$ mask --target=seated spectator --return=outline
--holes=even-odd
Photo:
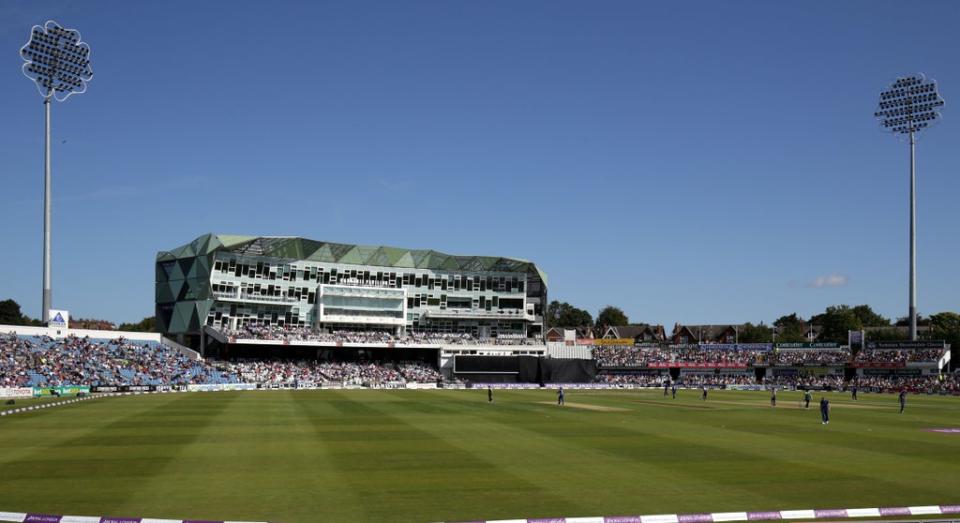
[[[671,365],[682,366],[686,364],[715,366],[720,368],[724,366],[739,367],[750,365],[763,361],[769,355],[769,351],[740,349],[725,350],[705,349],[697,347],[674,347],[652,348],[624,347],[614,346],[598,346],[593,349],[593,356],[600,367],[645,367],[653,365]]]
[[[322,343],[362,343],[427,344],[436,345],[440,344],[473,345],[544,345],[541,337],[527,337],[521,334],[500,334],[495,337],[477,337],[467,333],[442,333],[423,331],[412,331],[398,335],[390,332],[377,330],[362,331],[342,330],[330,331],[313,329],[309,327],[247,323],[239,330],[219,329],[225,336],[241,339],[297,341],[306,341]]]
[[[926,349],[906,350],[884,349],[867,349],[859,352],[855,358],[856,363],[867,364],[904,364],[908,362],[936,362],[943,356],[944,350],[940,349]]]
[[[124,339],[106,340],[72,337],[60,339],[11,335],[0,337],[0,387],[50,387],[70,385],[174,385],[208,383],[233,383],[240,380],[237,376],[210,363],[191,359],[173,348],[151,342],[133,342]]]
[[[850,353],[842,350],[779,350],[773,355],[771,363],[776,366],[804,366],[843,365],[849,362],[850,358]]]

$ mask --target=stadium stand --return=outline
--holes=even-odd
[[[651,359],[651,349],[644,349],[632,347],[604,346],[598,346],[593,349],[593,355],[599,367],[645,367]]]
[[[334,344],[339,343],[370,343],[468,345],[539,345],[543,343],[541,338],[528,338],[521,335],[502,334],[496,337],[482,338],[464,333],[409,332],[397,335],[384,331],[360,331],[340,330],[334,331],[318,330],[307,327],[291,327],[248,323],[240,330],[218,329],[224,336],[238,341],[247,340],[264,340],[305,341]]]
[[[596,383],[615,385],[632,385],[637,386],[660,387],[666,382],[670,381],[669,375],[647,374],[623,373],[600,373],[595,378]]]
[[[794,375],[790,376],[784,376],[768,377],[763,379],[764,386],[775,386],[781,388],[814,389],[823,390],[844,390],[846,384],[842,375],[826,375],[822,376],[804,375]]]
[[[798,366],[843,365],[849,362],[851,355],[849,352],[842,350],[780,350],[773,355],[771,363],[778,366]]]
[[[442,377],[436,369],[420,362],[401,362],[397,365],[372,362],[267,361],[236,361],[194,360],[171,348],[155,342],[130,342],[122,339],[110,340],[71,337],[59,339],[11,335],[0,336],[0,387],[46,387],[72,385],[107,386],[134,385],[173,385],[251,383],[277,386],[303,384],[336,383],[344,384],[435,383]]]
[[[698,375],[690,375],[685,376],[681,376],[677,384],[686,387],[700,387],[704,386],[720,388],[732,385],[756,385],[756,380],[753,376],[745,375],[740,375],[734,376],[730,375],[720,376]]]
[[[254,383],[269,386],[287,386],[332,383],[348,385],[376,385],[418,383],[436,383],[441,377],[435,369],[420,363],[410,362],[396,365],[374,363],[301,361],[243,361],[229,364],[245,383]]]
[[[958,391],[956,375],[946,376],[943,381],[937,376],[859,376],[847,382],[847,388],[854,386],[861,390],[871,390],[877,392],[891,392],[903,390],[916,393],[935,392],[943,391],[947,392]]]
[[[698,365],[743,367],[764,361],[769,355],[769,351],[745,349],[705,349],[698,346],[651,348],[625,347],[617,346],[599,346],[594,349],[594,357],[601,368],[622,367],[660,367],[674,364],[679,365]]]
[[[440,373],[432,367],[419,363],[407,363],[399,365],[398,369],[400,373],[407,382],[426,383],[436,382],[441,379]]]
[[[72,385],[161,385],[234,383],[238,381],[236,374],[200,360],[191,360],[180,352],[155,342],[129,342],[123,339],[107,340],[71,337],[59,339],[11,335],[4,335],[0,340],[0,387],[38,387]]]
[[[868,349],[859,352],[856,357],[856,363],[865,364],[902,364],[910,362],[936,362],[945,354],[943,349],[896,350],[882,349]]]
[[[423,361],[367,361],[361,356],[351,361],[261,359],[223,361],[194,359],[171,347],[155,341],[69,337],[63,338],[9,334],[0,336],[0,387],[52,387],[74,385],[105,386],[138,386],[225,384],[254,384],[267,387],[308,386],[313,385],[402,386],[406,384],[451,383],[432,365]],[[662,347],[596,346],[592,352],[600,372],[587,380],[597,384],[659,387],[670,380],[687,387],[748,385],[843,390],[855,386],[865,391],[897,391],[960,393],[960,379],[957,374],[939,375],[912,369],[874,369],[891,374],[864,374],[843,376],[836,368],[825,375],[802,369],[806,366],[844,366],[855,363],[880,364],[930,363],[944,355],[940,349],[897,350],[879,349],[861,351],[851,362],[849,353],[842,350],[794,350],[775,352],[761,350],[707,349],[692,346]],[[331,341],[374,343],[392,342],[463,344],[478,342],[478,338],[460,334],[419,334],[395,335],[378,332],[318,332],[308,329],[246,328],[242,335],[262,337],[289,336],[319,340],[323,345]],[[527,338],[507,338],[502,343],[527,343]],[[717,369],[716,374],[700,369],[684,369],[684,365]],[[777,367],[766,374],[762,369],[770,362]],[[727,366],[739,368],[736,372],[722,373]],[[673,368],[673,380],[665,366]]]
[[[946,376],[941,386],[941,391],[951,394],[960,394],[960,371]]]
[[[705,364],[721,366],[747,366],[763,361],[768,355],[770,351],[743,349],[730,349],[724,350],[706,349],[695,347],[677,348],[670,350],[659,349],[653,352],[652,358],[648,363],[655,364]]]

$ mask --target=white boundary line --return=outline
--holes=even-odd
[[[477,521],[472,523],[704,523],[738,521],[769,521],[793,519],[839,519],[873,517],[960,514],[960,505],[931,505],[925,506],[834,509],[819,509],[710,513],[688,514],[667,514],[623,516],[562,517],[552,518],[537,518]]]
[[[188,523],[195,520],[140,518],[112,517],[90,516],[56,515],[45,514],[4,512],[0,512],[0,522],[25,523]],[[221,521],[213,521],[203,520],[204,523],[264,523],[262,522]]]
[[[85,396],[85,397],[46,403],[35,405],[0,411],[0,417],[5,416],[53,407],[61,406],[94,399],[94,396]],[[1,515],[6,513],[0,512]],[[1,519],[0,519],[0,521],[6,521]]]

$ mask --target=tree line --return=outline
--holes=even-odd
[[[771,324],[746,322],[738,328],[738,339],[741,343],[806,342],[811,340],[807,335],[813,325],[816,335],[815,341],[847,342],[848,331],[868,330],[867,337],[869,341],[899,341],[908,339],[907,329],[897,328],[908,325],[908,319],[903,317],[893,321],[877,313],[867,303],[858,306],[841,305],[829,306],[822,312],[805,319],[796,313],[780,316]],[[625,326],[631,324],[628,317],[621,308],[609,305],[600,310],[595,321],[589,312],[565,302],[553,301],[547,307],[547,328],[604,328],[612,326]],[[960,313],[945,311],[925,317],[918,316],[918,325],[923,328],[919,334],[922,339],[944,340],[956,346],[960,346]]]
[[[108,320],[88,318],[71,318],[69,326],[76,329],[105,330],[115,330],[135,332],[155,332],[155,318],[151,316],[135,323],[122,323],[118,326]],[[0,300],[0,325],[31,326],[43,326],[41,320],[30,317],[22,312],[21,307],[14,299]]]

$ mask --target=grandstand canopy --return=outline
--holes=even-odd
[[[534,263],[521,259],[491,256],[461,256],[446,254],[439,251],[408,249],[385,246],[369,246],[326,242],[297,237],[268,237],[210,234],[201,236],[189,243],[168,251],[161,251],[157,256],[157,262],[207,255],[219,251],[232,252],[243,255],[346,264],[433,270],[468,271],[517,272],[536,274],[546,285],[546,276]]]

